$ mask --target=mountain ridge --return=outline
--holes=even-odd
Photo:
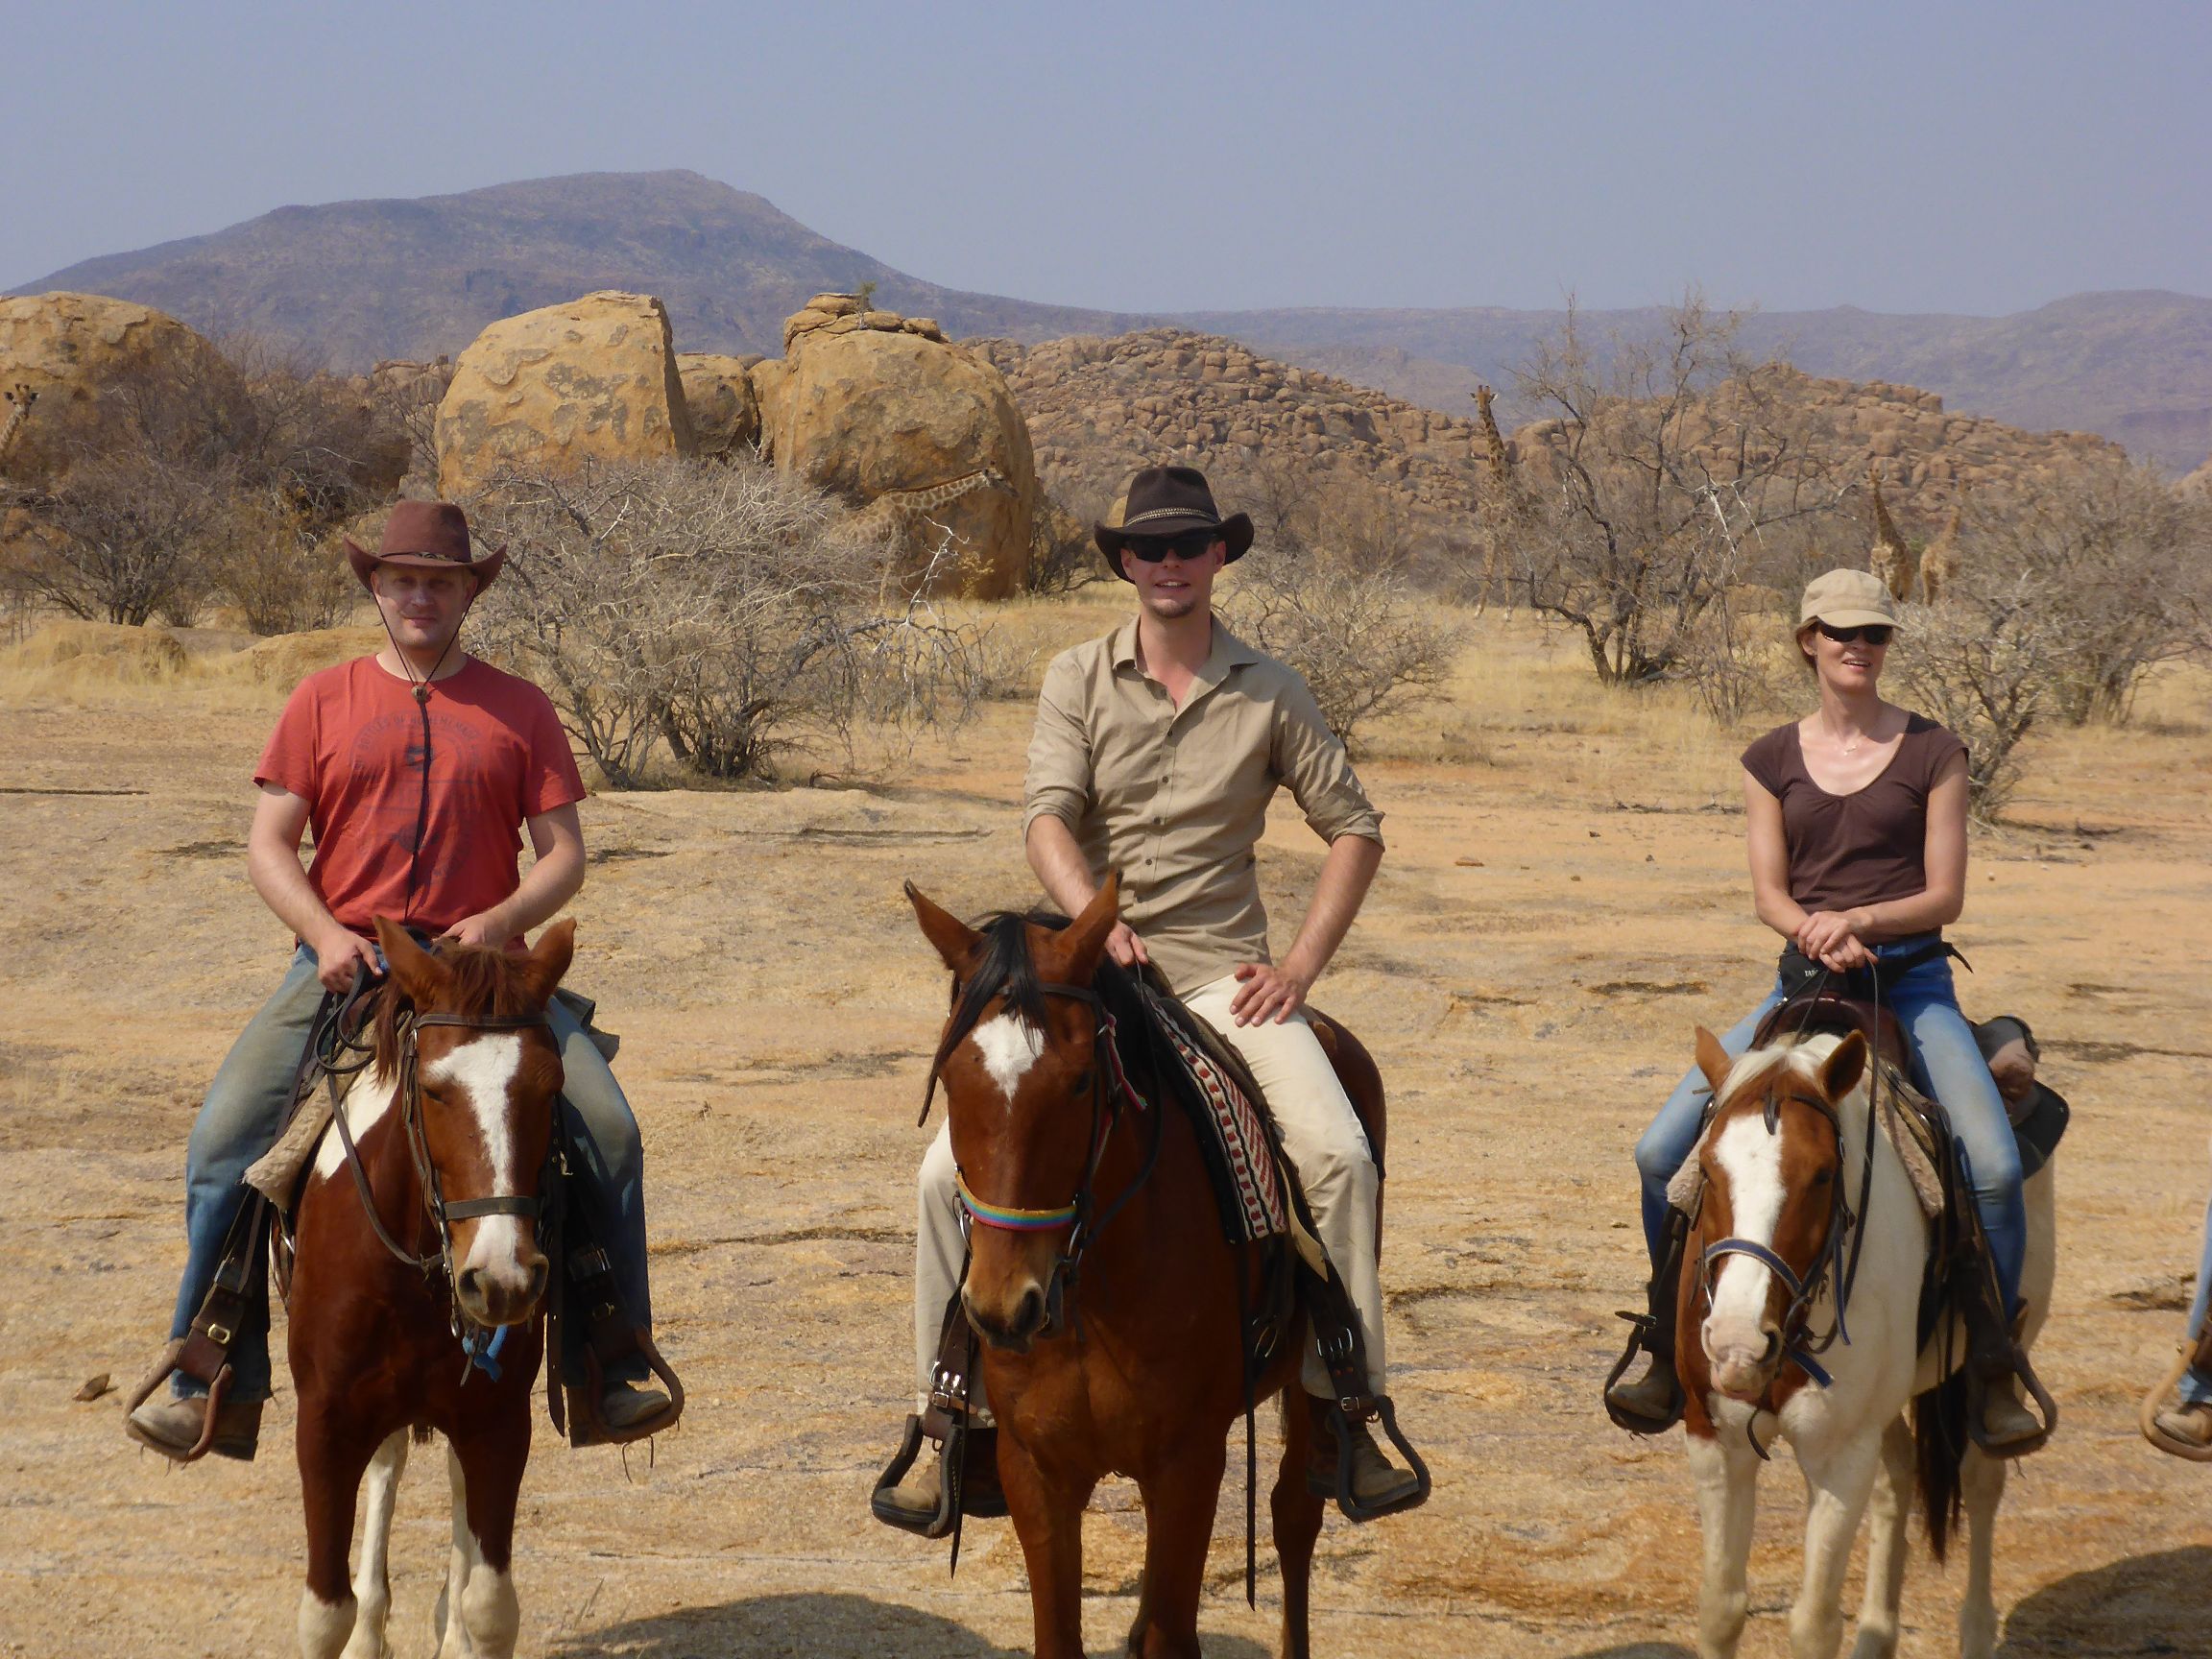
[[[454,355],[497,318],[610,286],[652,292],[664,301],[683,350],[779,353],[781,320],[814,293],[873,283],[886,307],[935,320],[952,335],[1032,342],[1171,325],[1233,338],[1273,358],[1326,372],[1451,415],[1466,412],[1475,384],[1494,384],[1511,408],[1512,370],[1565,313],[1502,306],[1391,308],[1308,307],[1150,313],[1104,311],[951,289],[907,274],[814,231],[765,199],[686,170],[562,175],[439,196],[286,205],[225,229],[77,262],[12,292],[75,288],[152,304],[210,334],[255,333],[332,367],[362,369],[381,359]],[[1855,306],[1750,315],[1743,342],[1818,375],[1909,384],[1943,395],[1949,406],[2031,427],[2094,430],[2179,473],[2212,455],[2212,300],[2156,289],[2073,295],[2009,317],[1876,313]],[[1656,305],[1584,313],[1594,330],[1636,332],[1664,315]]]

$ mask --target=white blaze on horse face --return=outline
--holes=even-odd
[[[988,1072],[1011,1106],[1023,1077],[1044,1052],[1045,1035],[1018,1014],[1007,1011],[977,1026],[971,1035]]]
[[[422,1082],[468,1102],[491,1170],[492,1194],[511,1194],[518,1191],[516,1148],[510,1133],[508,1094],[520,1068],[523,1037],[517,1032],[477,1033],[421,1068]],[[464,1268],[476,1268],[501,1280],[528,1279],[519,1264],[521,1238],[519,1216],[493,1214],[479,1219]]]
[[[1772,1247],[1785,1195],[1782,1173],[1782,1133],[1768,1131],[1763,1114],[1751,1113],[1732,1120],[1714,1145],[1713,1160],[1727,1180],[1733,1238]],[[1763,1354],[1767,1340],[1763,1327],[1772,1271],[1763,1263],[1743,1254],[1722,1257],[1715,1280],[1711,1311],[1705,1325],[1707,1353],[1718,1358],[1730,1348]]]

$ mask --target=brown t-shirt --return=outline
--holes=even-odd
[[[1951,757],[1966,753],[1962,740],[1937,723],[1914,713],[1887,766],[1863,788],[1846,795],[1833,795],[1816,784],[1805,768],[1797,722],[1788,723],[1760,737],[1743,753],[1742,765],[1783,807],[1791,899],[1808,911],[1837,911],[1914,896],[1928,886],[1924,860],[1928,795]]]

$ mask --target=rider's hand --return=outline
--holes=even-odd
[[[1822,910],[1810,914],[1795,935],[1799,950],[1832,972],[1848,972],[1873,964],[1875,957],[1860,936],[1867,921],[1863,911],[1838,912]]]
[[[494,911],[488,910],[463,919],[452,925],[441,937],[468,946],[503,950],[514,935],[513,927]]]
[[[1142,939],[1126,923],[1118,922],[1108,936],[1106,947],[1107,954],[1118,965],[1133,972],[1141,965],[1149,965],[1150,958]]]
[[[378,948],[374,942],[335,924],[330,932],[324,938],[311,942],[316,953],[318,979],[326,990],[342,995],[351,990],[357,967],[365,967],[371,978],[380,977],[383,971],[379,962]]]
[[[1231,1012],[1238,1025],[1259,1024],[1272,1017],[1275,1023],[1284,1023],[1303,1005],[1310,986],[1306,981],[1275,965],[1245,963],[1234,970],[1240,986],[1231,1001]]]

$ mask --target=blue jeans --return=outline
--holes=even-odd
[[[1957,1001],[1949,959],[1935,954],[1888,983],[1884,997],[1904,1028],[1915,1085],[1944,1106],[1965,1155],[1966,1169],[2008,1308],[2016,1308],[2027,1238],[2018,1146],[1999,1092]],[[1695,1146],[1709,1091],[1702,1073],[1693,1068],[1676,1088],[1636,1146],[1647,1244],[1656,1268],[1666,1237],[1667,1186]],[[1732,1059],[1747,1050],[1759,1022],[1782,1000],[1780,981],[1755,1011],[1720,1040]],[[1873,947],[1878,957],[1896,956],[1927,944],[1927,935]]]
[[[2204,1329],[2208,1304],[2212,1299],[2212,1205],[2208,1205],[2203,1246],[2188,1325],[2188,1335],[2193,1344]],[[2212,1403],[2212,1375],[2193,1367],[2184,1372],[2178,1390],[2180,1399],[2186,1403]]]
[[[275,994],[250,1022],[226,1058],[194,1121],[186,1155],[187,1264],[176,1303],[171,1336],[183,1337],[213,1282],[227,1235],[252,1190],[243,1185],[244,1171],[277,1141],[322,996],[315,953],[302,944]],[[547,1012],[562,1053],[566,1127],[581,1158],[570,1196],[590,1207],[592,1231],[608,1252],[627,1310],[646,1328],[651,1325],[641,1179],[642,1152],[635,1118],[606,1062],[570,1012],[556,1000]],[[258,1283],[231,1346],[232,1400],[266,1401],[272,1392],[267,1301]],[[581,1381],[582,1320],[575,1320],[565,1368],[571,1381]],[[172,1382],[180,1397],[205,1392],[203,1385],[179,1374]],[[616,1374],[637,1382],[649,1374],[641,1363]]]

